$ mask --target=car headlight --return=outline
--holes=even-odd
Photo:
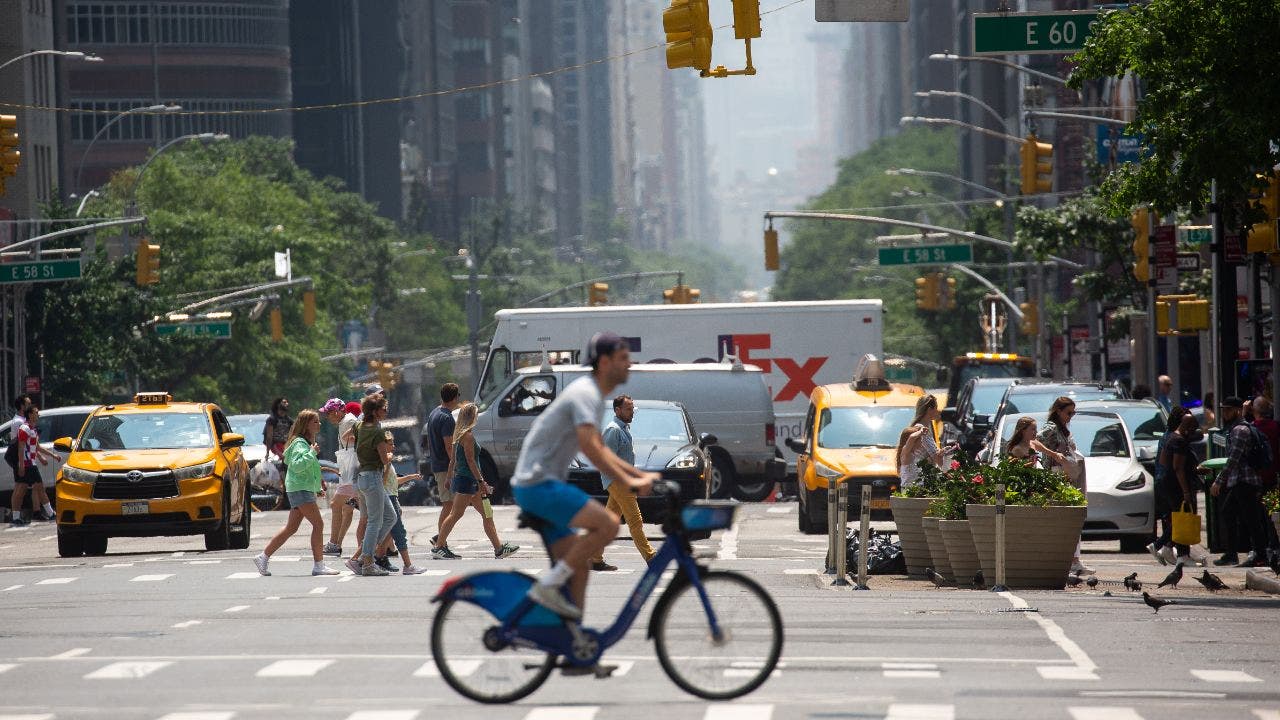
[[[699,463],[699,457],[694,452],[685,452],[672,459],[666,466],[669,469],[692,469],[697,467]]]
[[[838,479],[844,477],[845,473],[839,470],[833,468],[817,460],[813,460],[814,471],[821,477],[828,479]]]
[[[1126,491],[1141,489],[1146,485],[1146,475],[1139,473],[1125,480],[1117,485],[1115,489]]]
[[[62,475],[63,479],[73,482],[93,484],[98,479],[98,473],[65,465],[62,469]]]
[[[174,474],[175,480],[186,480],[206,477],[214,473],[216,461],[210,461],[202,464],[175,469]]]

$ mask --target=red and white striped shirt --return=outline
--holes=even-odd
[[[19,428],[17,438],[20,444],[19,468],[31,468],[36,464],[39,439],[38,430],[25,423]]]

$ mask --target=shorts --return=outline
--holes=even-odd
[[[478,493],[479,489],[479,485],[478,480],[469,476],[455,476],[450,482],[452,493],[457,494],[474,495]]]
[[[435,480],[439,499],[442,505],[449,504],[453,500],[454,492],[450,486],[451,482],[446,469],[445,471],[436,471],[432,473]]]
[[[333,491],[334,498],[354,498],[358,495],[354,483],[339,483]]]
[[[42,479],[41,474],[38,469],[33,467],[27,469],[25,476],[19,477],[15,474],[15,483],[21,483],[29,486],[33,486],[38,484],[42,484]]]
[[[291,508],[296,508],[309,503],[314,504],[317,500],[317,493],[312,491],[301,490],[297,491],[287,491],[287,497]]]
[[[570,525],[572,519],[591,499],[584,491],[566,482],[555,480],[549,480],[533,485],[513,486],[514,499],[521,509],[541,518],[549,523],[541,532],[545,543],[550,547],[561,539],[576,534]]]

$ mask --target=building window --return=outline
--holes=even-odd
[[[136,98],[123,100],[72,102],[71,107],[85,112],[72,112],[70,125],[72,141],[87,142],[110,123],[98,142],[154,142],[157,124],[161,139],[171,139],[182,135],[209,132],[226,133],[234,137],[246,137],[254,135],[283,136],[288,134],[288,113],[249,112],[244,114],[206,115],[154,114],[134,113],[111,123],[112,119],[129,109],[152,105],[151,99]],[[171,101],[182,106],[184,111],[201,112],[258,111],[279,108],[278,104],[264,101],[241,99],[200,99],[172,98]]]
[[[74,2],[67,5],[67,40],[69,44],[150,44],[154,41],[163,44],[182,44],[236,46],[288,46],[287,10],[276,3],[268,4],[231,3],[224,4],[198,3]]]
[[[458,164],[463,171],[487,171],[493,168],[493,160],[489,143],[482,142],[464,142],[458,144]]]

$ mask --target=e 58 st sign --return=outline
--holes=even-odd
[[[973,31],[973,46],[975,55],[1037,54],[1072,54],[1082,49],[1098,11],[1063,11],[1038,13],[996,13],[974,14]]]

